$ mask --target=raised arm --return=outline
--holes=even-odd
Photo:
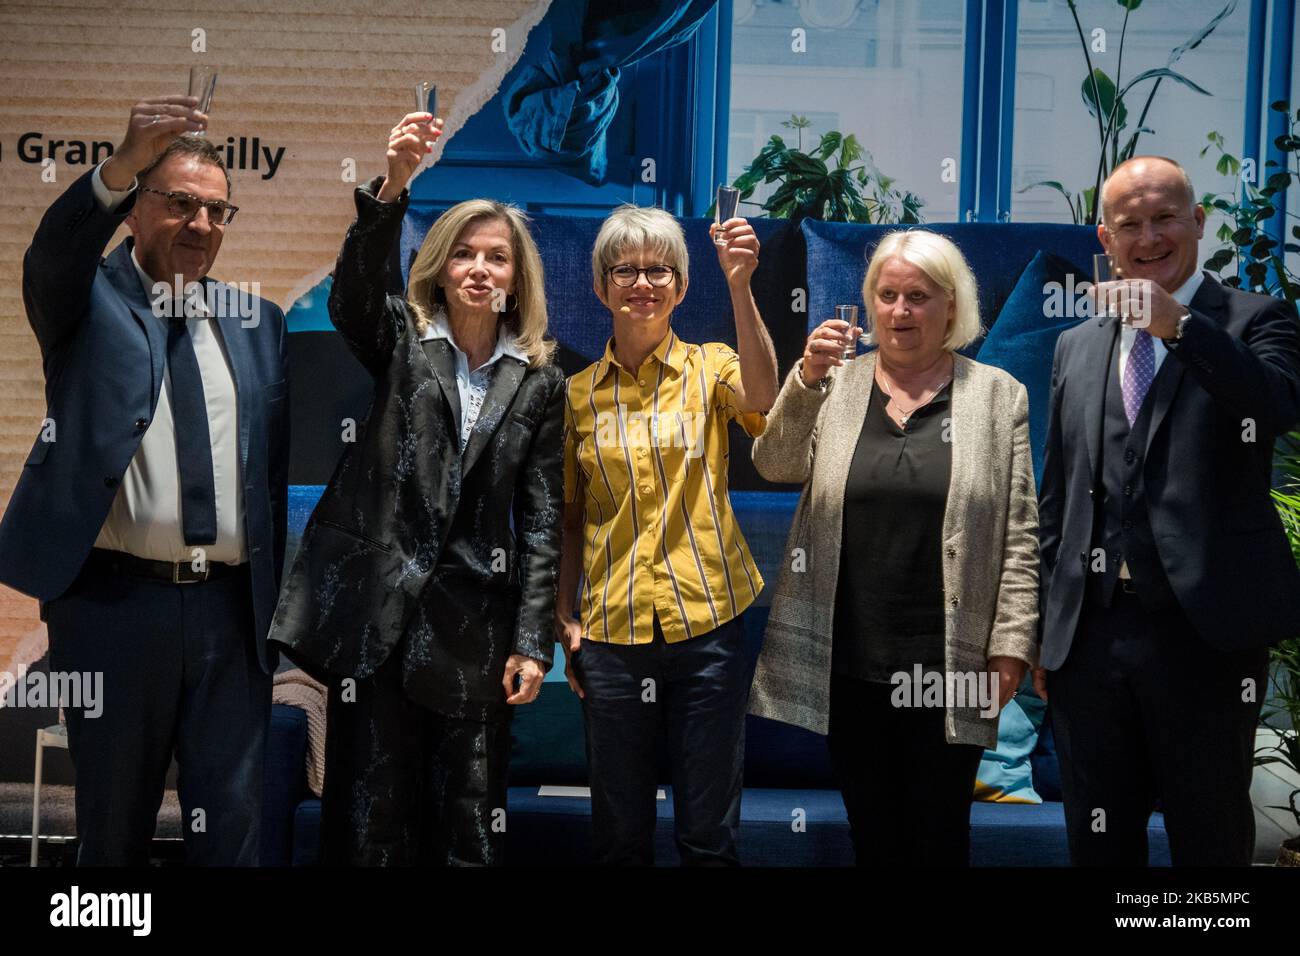
[[[817,423],[821,408],[833,387],[832,369],[843,365],[842,355],[847,340],[852,340],[861,330],[838,320],[828,320],[820,325],[809,335],[803,356],[790,372],[768,417],[766,429],[753,445],[752,460],[762,477],[774,482],[804,483],[811,474],[818,433]]]
[[[134,206],[137,174],[148,166],[178,135],[206,128],[206,116],[193,108],[198,100],[187,96],[166,96],[136,103],[131,110],[127,133],[110,158],[74,182],[46,211],[24,256],[22,288],[27,315],[47,364],[52,351],[74,333],[85,312],[98,265],[108,242]]]
[[[759,242],[753,229],[744,219],[734,218],[722,224],[726,244],[716,246],[720,264],[726,277],[736,325],[737,347],[740,369],[739,381],[735,383],[737,409],[742,413],[766,413],[772,408],[778,389],[777,363],[773,343],[760,315],[749,284],[758,262]],[[716,225],[710,228],[712,234],[718,229]]]
[[[1233,337],[1218,322],[1194,310],[1189,310],[1191,318],[1186,322],[1182,339],[1168,341],[1170,352],[1187,364],[1189,374],[1217,401],[1232,409],[1244,419],[1253,419],[1260,439],[1273,439],[1291,431],[1300,420],[1300,325],[1294,307],[1280,300],[1268,304],[1251,321],[1240,339]]]
[[[386,155],[388,174],[356,187],[357,218],[349,228],[337,261],[328,306],[332,323],[367,370],[378,377],[397,343],[403,316],[388,306],[388,267],[390,254],[400,235],[401,224],[409,202],[407,182],[440,133],[441,122],[427,113],[409,113],[390,133]]]

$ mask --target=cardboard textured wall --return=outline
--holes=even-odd
[[[494,94],[550,0],[366,0],[229,0],[221,5],[181,0],[166,5],[138,0],[60,0],[40,4],[2,0],[0,15],[0,509],[7,501],[45,412],[40,355],[26,320],[21,297],[22,256],[41,215],[59,193],[93,166],[93,142],[119,143],[132,104],[144,96],[186,92],[190,65],[207,63],[220,69],[208,136],[233,152],[233,200],[242,210],[227,232],[212,275],[229,282],[259,282],[262,295],[285,307],[329,272],[354,208],[344,161],[354,160],[356,182],[383,172],[387,132],[413,105],[413,86],[421,79],[437,82],[445,142]],[[0,586],[0,670],[12,670],[43,654],[35,602]],[[43,181],[41,160],[54,153],[54,182]],[[86,144],[81,158],[73,141]],[[127,234],[123,228],[107,250]]]

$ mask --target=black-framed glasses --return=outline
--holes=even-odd
[[[640,268],[627,264],[607,268],[605,272],[617,286],[626,288],[634,286],[638,281],[640,275],[644,274],[649,284],[653,287],[665,287],[674,281],[677,269],[666,265],[655,265],[645,268]]]
[[[209,222],[214,225],[225,226],[232,222],[239,207],[222,200],[202,200],[194,195],[178,191],[163,191],[141,186],[139,191],[156,194],[165,198],[170,214],[187,222],[196,216],[200,208],[207,208]]]

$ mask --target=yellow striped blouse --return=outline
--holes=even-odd
[[[764,584],[731,509],[727,487],[728,423],[735,419],[753,437],[763,432],[765,415],[741,412],[735,404],[740,372],[738,355],[724,343],[684,344],[671,330],[635,375],[614,360],[611,340],[602,359],[568,380],[566,410],[565,501],[583,503],[583,576],[579,614],[588,639],[623,644],[650,644],[656,613],[666,640],[673,643],[703,634],[731,620],[753,602]]]

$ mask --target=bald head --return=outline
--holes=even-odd
[[[1103,222],[1112,220],[1110,197],[1117,190],[1129,190],[1136,184],[1167,181],[1172,175],[1185,193],[1188,210],[1197,203],[1194,187],[1186,170],[1176,160],[1159,156],[1136,156],[1122,162],[1114,168],[1102,185],[1099,199]]]

